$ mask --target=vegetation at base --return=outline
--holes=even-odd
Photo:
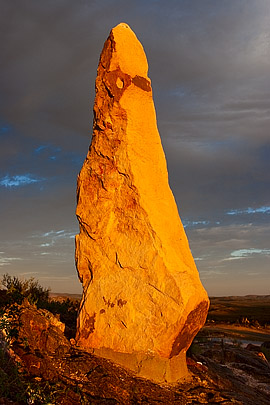
[[[1,285],[1,305],[11,305],[15,303],[19,305],[21,304],[25,298],[32,304],[36,305],[37,307],[41,307],[48,302],[50,289],[43,288],[34,278],[27,279],[29,280],[20,279],[16,276],[11,276],[5,273],[2,278]]]
[[[67,326],[67,337],[72,338],[75,332],[77,316],[79,305],[79,300],[72,300],[68,298],[61,301],[50,299],[50,289],[42,287],[36,279],[32,278],[25,280],[15,276],[11,276],[8,274],[4,274],[0,283],[0,318],[7,310],[15,315],[16,309],[18,305],[21,305],[24,299],[28,300],[30,304],[34,305],[38,308],[45,309],[54,314],[59,316],[61,321]]]
[[[60,320],[65,323],[67,332],[67,337],[73,337],[76,327],[76,321],[79,304],[79,301],[67,299],[60,301],[50,299],[50,289],[42,287],[33,277],[27,280],[4,274],[0,283],[0,398],[5,398],[20,404],[28,403],[35,404],[57,403],[59,398],[68,396],[67,388],[59,383],[51,383],[47,381],[42,381],[38,378],[30,379],[27,375],[20,371],[20,366],[12,355],[12,342],[17,339],[19,326],[18,322],[19,308],[26,298],[30,304],[34,305],[38,308],[45,309],[60,317]]]

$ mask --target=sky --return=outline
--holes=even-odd
[[[91,141],[96,72],[100,53],[112,27],[123,21],[131,27],[144,47],[148,60],[159,130],[167,161],[170,182],[198,269],[202,282],[210,296],[258,294],[270,294],[270,4],[269,0],[61,0],[0,0],[0,34],[1,47],[0,80],[0,275],[7,273],[25,278],[35,277],[44,286],[55,292],[81,293],[74,261],[74,237],[78,230],[76,215],[76,180]]]

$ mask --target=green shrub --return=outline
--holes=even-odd
[[[75,301],[68,299],[61,301],[51,300],[49,296],[50,289],[44,288],[33,277],[27,280],[5,274],[0,281],[0,398],[5,398],[19,403],[44,404],[54,404],[59,403],[58,398],[68,398],[68,393],[66,387],[60,383],[55,382],[44,381],[40,378],[31,378],[21,370],[19,365],[10,354],[14,343],[18,339],[20,306],[25,298],[38,308],[48,309],[51,313],[60,315],[60,320],[68,326],[68,337],[73,337],[75,333],[77,313],[79,305],[79,301]],[[27,345],[27,340],[20,340],[21,345]]]
[[[32,304],[37,305],[37,307],[40,307],[46,303],[49,299],[49,295],[50,289],[42,287],[33,277],[27,280],[21,279],[16,276],[11,276],[8,274],[4,274],[2,278],[1,284],[1,288],[5,290],[5,294],[4,305],[10,305],[15,303],[19,305],[22,303],[25,298]],[[3,306],[3,296],[1,300]]]
[[[9,320],[13,321],[16,317],[16,313],[19,304],[20,306],[25,298],[32,304],[36,305],[37,308],[45,309],[56,315],[56,314],[60,315],[60,320],[67,326],[66,331],[69,338],[74,337],[76,328],[76,323],[79,304],[79,300],[71,300],[68,298],[62,301],[55,300],[51,300],[49,296],[50,290],[51,289],[42,287],[34,278],[26,279],[21,279],[16,276],[11,276],[8,274],[4,274],[0,283],[0,328],[3,327],[10,337],[17,331],[15,327],[9,330],[9,324],[3,314],[9,313]]]

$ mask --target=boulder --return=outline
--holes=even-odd
[[[19,371],[26,371],[31,376],[42,377],[49,380],[51,379],[58,380],[58,372],[53,363],[53,357],[62,357],[70,351],[71,345],[64,334],[65,325],[56,317],[51,313],[44,309],[38,309],[26,300],[24,300],[23,304],[13,309],[13,314],[17,313],[13,319],[13,330],[16,338],[13,338],[12,344],[9,350],[9,355],[19,366]]]
[[[18,340],[24,343],[24,345],[31,347],[31,350],[37,351],[44,355],[50,355],[56,353],[66,353],[70,348],[70,343],[64,334],[65,326],[57,317],[45,309],[38,309],[31,305],[25,300],[23,304],[19,308],[19,317],[18,321],[19,327],[19,333]]]
[[[77,216],[81,231],[76,237],[76,250],[75,257],[78,274],[83,286],[83,296],[78,317],[76,341],[79,346],[92,350],[96,354],[110,359],[134,371],[140,376],[163,382],[173,382],[187,376],[185,355],[194,337],[205,322],[209,304],[209,300],[200,280],[169,184],[166,161],[157,127],[155,111],[152,95],[151,82],[147,75],[148,66],[143,47],[127,24],[122,23],[112,29],[101,53],[96,82],[96,91],[92,143],[78,178],[77,191]]]

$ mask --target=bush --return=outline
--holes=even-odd
[[[27,280],[5,274],[2,278],[0,285],[0,329],[2,325],[7,332],[9,331],[8,326],[11,319],[14,326],[8,334],[11,337],[17,337],[13,334],[16,332],[15,321],[19,305],[21,305],[24,299],[28,300],[30,304],[36,305],[36,307],[48,310],[55,315],[59,314],[61,322],[65,323],[67,327],[65,331],[66,336],[70,338],[75,336],[77,315],[79,306],[79,300],[71,300],[68,298],[62,301],[55,300],[51,300],[49,296],[50,290],[51,289],[42,287],[33,277]],[[7,322],[3,315],[8,312],[9,314],[9,322]]]
[[[21,326],[19,322],[20,306],[25,298],[38,308],[46,309],[55,314],[59,314],[61,321],[68,325],[66,336],[72,338],[75,334],[77,313],[79,302],[68,299],[61,301],[63,302],[51,300],[49,296],[50,289],[44,288],[33,278],[26,280],[5,274],[0,281],[0,404],[4,400],[11,400],[18,404],[43,404],[70,403],[68,402],[58,402],[58,398],[68,398],[68,391],[64,385],[58,382],[54,382],[44,381],[40,378],[33,379],[24,372],[11,354],[14,347],[14,343],[27,344],[21,337],[18,341],[18,333]]]
[[[50,289],[43,288],[39,283],[39,282],[32,278],[25,280],[20,279],[16,276],[11,276],[7,274],[4,274],[1,283],[1,288],[5,287],[4,288],[5,293],[1,296],[1,301],[2,306],[8,306],[16,303],[16,304],[20,305],[25,298],[32,304],[36,305],[37,307],[41,307],[49,301],[49,295]]]
[[[11,276],[7,274],[4,274],[0,283],[1,288],[0,291],[0,331],[4,332],[5,341],[9,344],[18,337],[19,323],[19,315],[20,309],[19,307],[22,303],[24,299],[27,299],[30,303],[41,307],[48,303],[49,297],[49,289],[46,289],[39,285],[39,283],[32,278],[25,280],[20,279],[16,276]]]

